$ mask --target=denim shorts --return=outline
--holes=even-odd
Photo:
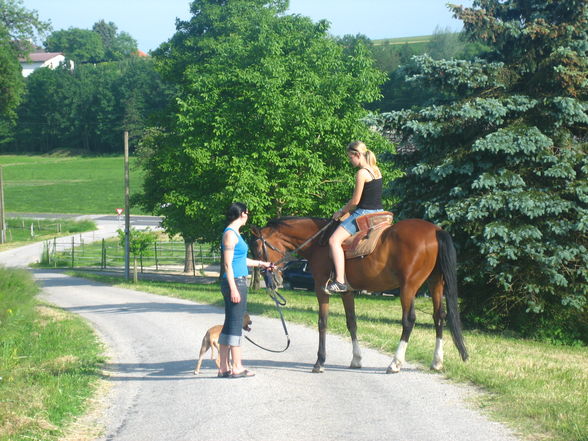
[[[344,229],[352,235],[358,231],[358,227],[355,219],[363,215],[372,213],[381,212],[384,210],[382,209],[366,209],[358,208],[351,212],[350,215],[340,224]]]
[[[246,277],[236,277],[235,282],[241,297],[240,303],[232,303],[230,296],[230,289],[226,278],[221,279],[221,291],[223,295],[225,307],[225,319],[221,333],[219,337],[219,344],[234,346],[240,346],[243,326],[243,318],[246,311],[247,304],[248,282]]]

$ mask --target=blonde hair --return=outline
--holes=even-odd
[[[380,171],[378,165],[377,167],[377,162],[375,154],[370,150],[367,147],[362,141],[354,141],[348,145],[346,150],[348,153],[351,152],[362,154],[366,159],[367,164],[373,169],[379,173]]]

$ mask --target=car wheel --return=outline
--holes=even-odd
[[[293,289],[291,283],[288,281],[283,281],[283,289],[290,290],[292,290]]]

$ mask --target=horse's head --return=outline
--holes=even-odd
[[[286,256],[287,250],[281,242],[279,233],[275,229],[270,226],[260,228],[252,225],[251,230],[252,236],[250,244],[250,248],[255,258],[261,260],[275,263],[281,261]]]
[[[330,234],[333,229],[329,228],[317,237],[318,234],[327,227],[329,219],[306,217],[285,217],[272,220],[263,228],[255,227],[251,227],[252,235],[252,239],[250,247],[255,257],[263,260],[282,264],[289,259],[289,252],[294,252],[302,254],[316,244],[323,247],[326,243],[322,238],[325,233]]]

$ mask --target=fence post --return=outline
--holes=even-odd
[[[53,244],[53,252],[54,266],[55,268],[57,263],[56,254],[56,237],[54,237]]]
[[[106,267],[106,261],[105,244],[105,240],[103,237],[102,241],[101,256],[101,269],[105,269]]]
[[[30,236],[33,237],[34,237],[34,223],[31,223],[30,230]]]
[[[157,246],[157,242],[154,242],[154,247],[155,261],[156,271],[158,271],[158,259]]]
[[[75,238],[76,237],[72,236],[72,244],[71,251],[72,259],[72,263],[71,267],[74,268],[75,264],[75,250],[74,252],[75,246]]]
[[[141,250],[140,255],[140,260],[141,274],[143,274],[143,253]]]

